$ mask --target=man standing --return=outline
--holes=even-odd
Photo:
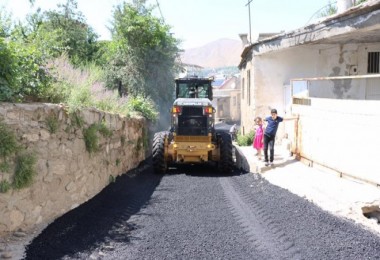
[[[271,116],[269,116],[264,119],[267,123],[267,124],[264,135],[264,148],[265,166],[272,165],[273,165],[274,155],[274,148],[275,138],[279,123],[283,121],[282,117],[277,116],[277,110],[272,108],[271,112]],[[269,161],[268,158],[268,147],[269,145],[270,155]]]
[[[237,130],[238,132],[237,126],[235,123],[230,129],[229,131],[232,141],[236,141],[237,137]]]

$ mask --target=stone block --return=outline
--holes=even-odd
[[[28,133],[30,134],[25,134],[21,137],[24,139],[29,142],[36,142],[40,139],[39,134],[35,133]]]
[[[23,222],[25,218],[25,214],[19,210],[15,209],[14,209],[10,211],[9,218],[11,223],[10,225],[10,229],[13,230],[14,230],[20,226]]]
[[[39,133],[41,141],[42,140],[48,140],[50,137],[50,132],[44,129],[41,129]]]
[[[49,173],[52,173],[54,175],[63,175],[67,174],[66,164],[65,161],[57,159],[54,159],[49,161]]]
[[[72,192],[73,191],[76,189],[76,186],[74,182],[72,181],[68,183],[65,187],[66,191]]]

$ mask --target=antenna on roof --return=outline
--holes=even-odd
[[[250,3],[254,0],[248,0],[248,3],[244,6],[248,6],[249,18],[249,39],[250,43],[252,43],[251,34],[251,20],[250,7]]]

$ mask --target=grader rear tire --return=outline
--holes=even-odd
[[[164,131],[162,132],[155,133],[153,140],[152,158],[154,171],[157,174],[165,174],[168,168],[167,163],[165,160],[165,147],[164,142],[165,144],[165,138],[167,138],[167,132]]]
[[[221,172],[225,174],[229,174],[232,172],[233,168],[232,144],[232,140],[230,135],[226,133],[222,132],[220,134],[219,132],[219,137],[218,141],[220,149],[220,160],[218,163],[218,170]]]

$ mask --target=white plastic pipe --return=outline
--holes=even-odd
[[[355,0],[338,0],[337,3],[337,13],[342,13],[346,11],[354,5]]]

